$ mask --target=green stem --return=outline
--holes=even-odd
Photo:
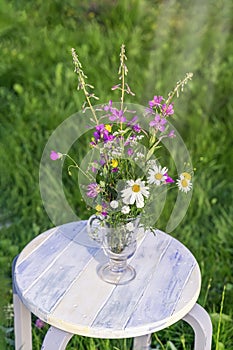
[[[92,176],[90,176],[83,171],[72,157],[67,154],[63,154],[63,156],[65,156],[69,158],[74,164],[75,165],[69,165],[68,167],[68,171],[69,173],[69,169],[72,167],[74,167],[80,170],[83,175],[89,179],[87,180],[94,180],[96,179]]]

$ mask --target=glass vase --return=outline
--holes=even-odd
[[[135,269],[130,265],[128,263],[128,259],[132,257],[136,250],[137,246],[137,234],[139,223],[139,219],[130,219],[125,222],[118,225],[110,225],[103,220],[94,215],[89,219],[88,226],[88,231],[96,241],[97,239],[103,248],[104,252],[108,258],[108,262],[100,267],[97,272],[101,279],[109,283],[122,285],[127,283],[134,279],[136,275]],[[99,227],[92,224],[97,220],[101,221]]]

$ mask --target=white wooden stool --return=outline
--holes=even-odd
[[[15,262],[13,270],[13,276],[15,343],[15,350],[32,350],[31,329],[31,312],[51,326],[45,337],[42,347],[43,350],[64,350],[69,341],[74,334],[91,337],[102,338],[134,338],[134,350],[150,349],[150,338],[152,333],[165,328],[182,319],[191,325],[195,333],[194,350],[211,350],[212,328],[210,318],[206,311],[196,303],[200,291],[201,279],[199,267],[195,259],[188,249],[177,240],[161,231],[157,230],[155,235],[149,231],[140,241],[135,255],[131,259],[130,263],[136,270],[137,274],[135,279],[128,284],[118,286],[106,283],[99,278],[96,272],[98,267],[106,258],[101,248],[87,244],[86,221],[80,221],[59,226],[43,233],[30,242],[21,253]]]

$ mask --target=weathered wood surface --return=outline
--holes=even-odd
[[[77,243],[86,235],[86,221],[66,224],[40,235],[25,247],[17,261],[15,271],[15,285],[19,296],[27,307],[42,320],[71,333],[102,338],[121,338],[138,336],[153,332],[166,327],[180,319],[191,310],[199,295],[201,278],[198,265],[192,254],[181,243],[165,233],[158,231],[154,234],[149,231],[140,243],[136,252],[130,262],[137,272],[136,278],[128,284],[117,286],[103,282],[96,273],[98,267],[106,258],[101,248]]]

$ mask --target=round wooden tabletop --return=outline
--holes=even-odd
[[[120,338],[135,337],[151,333],[165,328],[181,319],[190,311],[196,302],[200,292],[201,280],[199,267],[193,255],[184,245],[164,232],[157,230],[155,234],[148,231],[138,244],[137,251],[129,261],[136,271],[136,278],[132,281],[125,285],[114,285],[106,283],[99,278],[96,272],[100,264],[107,260],[102,249],[94,244],[88,244],[86,228],[86,220],[62,225],[49,230],[39,235],[26,246],[17,259],[14,275],[14,285],[21,300],[30,311],[38,317],[51,325],[68,332],[86,336],[102,338]]]

